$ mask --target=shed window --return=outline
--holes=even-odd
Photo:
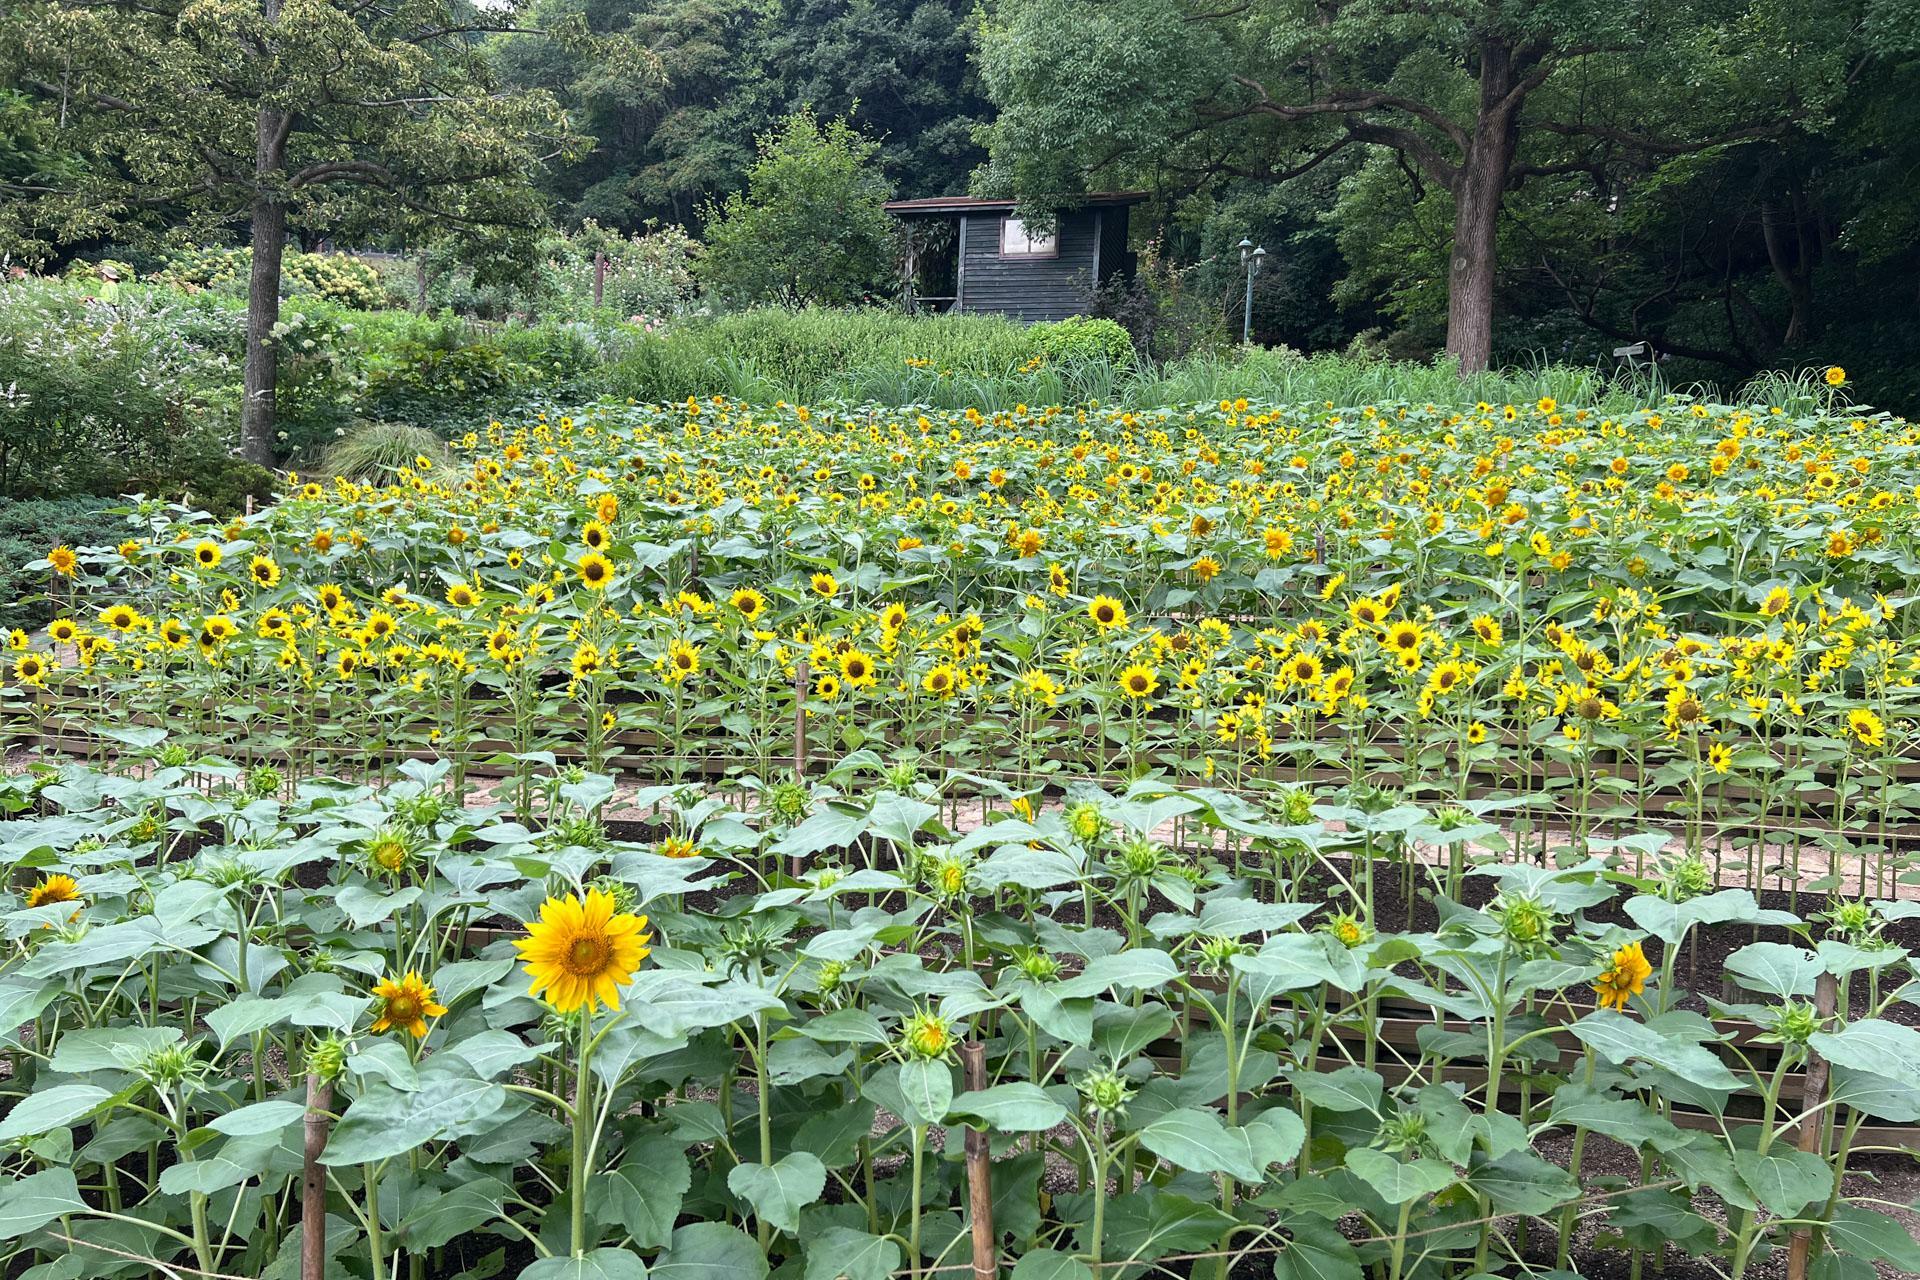
[[[1015,217],[1002,218],[1000,233],[1000,256],[1004,258],[1057,258],[1059,253],[1057,234],[1029,229],[1023,220]]]

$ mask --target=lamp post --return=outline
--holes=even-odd
[[[1238,245],[1242,265],[1246,275],[1246,284],[1243,314],[1243,345],[1250,345],[1254,279],[1266,254],[1264,247],[1255,247],[1249,239],[1243,238]]]

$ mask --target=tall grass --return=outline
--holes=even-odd
[[[1606,413],[1656,404],[1674,388],[1649,364],[1597,369],[1540,362],[1462,377],[1451,360],[1415,363],[1329,353],[1308,356],[1284,349],[1233,348],[1161,364],[1138,360],[1044,356],[1044,329],[988,316],[911,317],[887,310],[766,310],[685,323],[665,333],[633,336],[618,347],[597,380],[612,395],[654,401],[720,394],[753,401],[873,403],[958,408],[1098,402],[1147,408],[1244,398],[1287,404],[1322,402],[1341,407],[1378,403],[1525,404],[1546,397]],[[1810,403],[1814,387],[1803,378],[1755,387],[1755,398],[1789,408]],[[1712,399],[1716,388],[1685,389]]]

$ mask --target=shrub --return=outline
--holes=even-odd
[[[1062,321],[1035,326],[1035,336],[1042,353],[1050,360],[1095,360],[1121,366],[1131,363],[1134,354],[1132,340],[1126,330],[1112,319],[1075,316]]]
[[[28,281],[0,290],[0,496],[21,497],[119,493],[149,477],[173,475],[203,438],[216,438],[237,395],[238,372],[226,353],[203,344],[204,317],[194,305],[152,290],[126,290],[112,306],[87,297],[84,288],[50,281]]]
[[[0,499],[0,630],[33,629],[54,617],[53,605],[45,598],[47,575],[43,572],[26,572],[22,566],[45,557],[52,546],[111,545],[126,534],[125,518],[111,513],[121,506],[118,499],[79,497],[17,501]]]

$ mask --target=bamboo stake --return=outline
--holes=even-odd
[[[1804,1116],[1797,1127],[1796,1146],[1801,1151],[1825,1155],[1823,1137],[1826,1116],[1820,1106],[1825,1101],[1829,1075],[1829,1065],[1820,1053],[1810,1047],[1804,1071],[1800,1108]],[[1812,1255],[1813,1235],[1811,1226],[1800,1226],[1790,1232],[1787,1280],[1806,1280]],[[1816,978],[1815,1011],[1822,1028],[1833,1017],[1837,1002],[1837,980],[1831,973],[1822,973]]]
[[[998,1242],[993,1220],[993,1197],[989,1140],[986,1130],[970,1125],[965,1132],[964,1145],[972,1229],[972,1267],[975,1280],[998,1280]],[[966,1087],[971,1092],[987,1088],[984,1047],[980,1042],[969,1040],[959,1047]]]
[[[314,1072],[307,1075],[306,1113],[304,1119],[304,1156],[302,1186],[301,1280],[324,1280],[326,1271],[326,1174],[319,1161],[329,1137],[329,1114],[332,1103],[332,1086]]]

